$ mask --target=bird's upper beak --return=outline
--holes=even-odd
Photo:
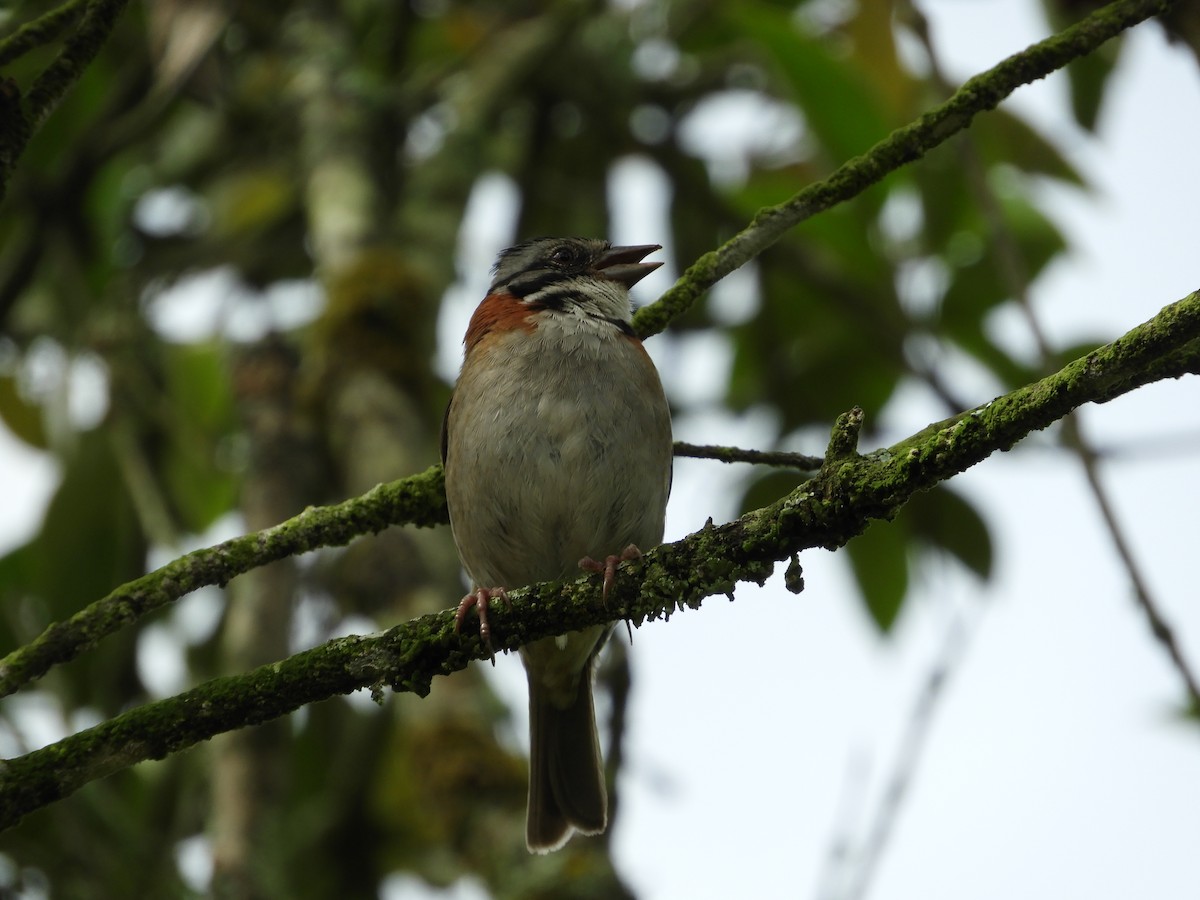
[[[641,262],[644,257],[662,248],[660,244],[612,247],[603,253],[596,262],[594,267],[597,273],[605,277],[619,282],[629,288],[663,264],[661,261]]]

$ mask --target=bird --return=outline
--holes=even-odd
[[[661,543],[672,474],[672,430],[668,403],[656,368],[633,329],[630,288],[662,263],[642,261],[661,245],[614,246],[601,238],[536,238],[501,251],[493,268],[491,286],[471,317],[465,336],[463,364],[443,422],[442,452],[449,517],[459,555],[472,587],[459,604],[455,628],[475,609],[482,639],[490,647],[489,604],[498,599],[508,603],[507,590],[538,582],[574,578],[583,570],[603,572],[603,603],[622,563]],[[525,845],[533,854],[561,849],[574,833],[597,835],[607,828],[608,801],[592,696],[596,659],[613,627],[594,626],[567,634],[538,640],[519,648],[529,687],[530,752]]]

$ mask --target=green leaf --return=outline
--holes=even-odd
[[[901,522],[873,521],[864,533],[850,541],[846,546],[852,570],[869,613],[881,632],[886,633],[892,628],[901,609],[908,586],[908,559],[909,529]]]
[[[1028,122],[1002,108],[977,117],[966,139],[973,142],[986,169],[991,170],[995,165],[1005,164],[1013,166],[1024,174],[1037,174],[1049,176],[1081,187],[1086,186],[1086,181],[1080,173],[1067,159],[1055,144],[1046,138]]]
[[[234,415],[226,368],[220,349],[213,344],[163,345],[164,378],[172,409],[183,411],[182,415],[170,423],[169,438],[161,463],[161,474],[167,491],[186,528],[198,533],[232,507],[236,499],[236,483],[232,475],[216,466],[216,450],[221,438],[233,431]]]
[[[807,125],[820,142],[829,159],[838,162],[863,152],[887,134],[889,129],[880,98],[853,61],[833,54],[828,40],[804,34],[795,24],[792,11],[755,3],[726,4],[724,13],[732,19],[731,28],[752,40],[768,55],[802,109]]]
[[[215,343],[198,344],[162,344],[165,382],[174,407],[185,411],[189,424],[206,433],[232,428],[233,412],[231,392],[223,350]]]
[[[288,215],[292,213],[297,199],[294,180],[283,167],[264,161],[258,164],[229,169],[221,173],[208,185],[206,197],[212,218],[212,232],[218,237],[236,240],[245,239],[260,234],[277,225]]]
[[[101,428],[82,434],[67,464],[63,480],[50,503],[38,535],[28,545],[28,557],[17,561],[25,574],[31,609],[37,609],[39,629],[53,621],[65,619],[121,584],[144,573],[145,543],[109,437]],[[136,626],[123,629],[59,671],[59,682],[69,703],[82,702],[110,716],[140,695],[135,646],[139,630]]]
[[[144,547],[132,505],[125,490],[124,481],[107,435],[101,429],[83,434],[65,469],[63,480],[51,500],[35,543],[33,590],[47,602],[55,619],[66,617],[123,582],[142,574]]]
[[[27,402],[20,394],[15,376],[0,376],[0,418],[12,433],[26,443],[38,449],[47,449],[47,442],[41,409],[36,405]]]
[[[785,470],[773,470],[749,483],[741,499],[740,514],[767,506],[789,493],[810,476],[801,473]]]
[[[1066,66],[1072,111],[1076,120],[1081,127],[1094,132],[1106,88],[1124,45],[1124,35],[1119,35],[1085,56],[1075,59]],[[1053,30],[1059,31],[1074,23],[1078,11],[1073,4],[1051,0],[1044,0],[1043,6],[1047,19]]]
[[[903,514],[916,539],[929,547],[948,552],[985,581],[991,574],[993,562],[993,546],[986,523],[972,504],[949,487],[940,485],[932,490],[915,495],[905,506]]]
[[[903,364],[899,346],[905,329],[888,327],[887,294],[845,281],[836,276],[819,276],[821,284],[806,282],[804,270],[795,268],[788,260],[773,252],[760,257],[759,268],[765,301],[758,317],[731,330],[735,351],[728,401],[736,409],[768,402],[782,415],[781,428],[785,433],[813,423],[825,424],[854,404],[872,411],[882,408],[894,389]],[[857,320],[846,315],[847,308],[854,308],[861,316]]]
[[[940,334],[953,341],[982,362],[1008,386],[1026,383],[1029,373],[1029,368],[1012,359],[988,339],[984,329],[985,320],[991,309],[1012,298],[1014,279],[1030,285],[1050,262],[1066,248],[1066,240],[1055,224],[1023,195],[1003,196],[1003,225],[1015,248],[1019,271],[1012,271],[989,243],[990,251],[965,264],[954,266],[949,258],[950,283],[944,294],[936,326]]]
[[[1066,70],[1070,88],[1072,112],[1080,126],[1090,131],[1095,131],[1108,80],[1115,67],[1123,41],[1118,38],[1107,43],[1096,51],[1069,64]]]

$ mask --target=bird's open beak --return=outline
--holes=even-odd
[[[641,262],[644,257],[662,248],[660,244],[642,245],[613,247],[607,250],[596,262],[595,269],[602,276],[619,282],[629,288],[663,264],[661,261]]]

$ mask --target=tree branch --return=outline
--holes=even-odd
[[[18,29],[0,42],[0,66],[6,65],[32,50],[56,40],[63,31],[83,15],[89,0],[68,0],[63,5],[44,14],[38,18],[22,24]]]
[[[1170,0],[1119,0],[1053,37],[1033,46],[968,81],[952,98],[893,134],[865,154],[846,163],[826,179],[810,186],[784,203],[760,211],[748,227],[724,245],[700,258],[661,299],[640,311],[634,321],[643,336],[661,331],[669,321],[687,309],[704,290],[773,243],[790,227],[857,194],[903,164],[913,160],[967,126],[977,112],[993,108],[1019,85],[1040,78],[1158,11],[1170,8]],[[419,477],[397,482],[340,505],[313,510],[257,535],[249,535],[188,555],[149,575],[123,586],[66,621],[53,624],[33,642],[0,660],[0,698],[43,675],[54,665],[70,660],[113,631],[199,587],[221,583],[258,565],[318,547],[345,545],[358,534],[405,522],[427,525],[447,522],[443,497],[432,483],[442,476],[433,468]],[[61,77],[89,52],[94,55],[126,0],[93,0],[79,29],[61,55],[38,80],[27,99],[33,109],[47,112],[67,84]],[[0,151],[0,197],[5,176],[4,153]],[[427,499],[427,506],[414,496],[398,497],[411,489]],[[805,468],[803,461],[786,464]]]
[[[0,122],[0,200],[4,197],[13,168],[32,137],[68,91],[81,77],[107,40],[129,0],[88,0],[79,25],[66,41],[58,55],[35,79],[22,104],[16,100],[16,85],[10,79],[4,86],[6,95],[0,108],[6,115]],[[43,26],[42,33],[33,35],[41,40],[50,31],[60,28],[78,12],[74,3],[38,20]],[[27,33],[23,39],[19,32],[5,42],[5,49],[12,53],[11,41],[17,41],[16,49],[24,53],[22,41],[31,39]]]
[[[1135,556],[1133,549],[1100,477],[1098,452],[1085,440],[1078,417],[1070,416],[1064,422],[1064,441],[1075,449],[1089,487],[1118,556],[1126,571],[1136,600],[1144,615],[1152,635],[1165,651],[1181,680],[1188,697],[1189,711],[1194,715],[1200,715],[1200,680],[1184,652],[1182,644],[1150,589],[1149,582]]]
[[[1019,86],[1041,79],[1075,59],[1084,56],[1123,31],[1155,15],[1169,11],[1175,0],[1117,0],[1059,33],[1029,47],[965,82],[949,99],[888,136],[865,153],[846,162],[826,178],[808,186],[783,203],[759,210],[748,226],[716,250],[703,255],[686,270],[674,286],[655,302],[639,310],[634,319],[635,332],[643,338],[663,331],[671,321],[686,312],[707,289],[779,240],[788,230],[820,212],[851,199],[907,163],[913,162],[969,126],[976,114],[994,109]]]
[[[379,532],[390,525],[407,524],[428,527],[448,523],[441,466],[434,466],[422,473],[387,484],[382,484],[363,495],[332,506],[313,507],[278,525],[187,554],[142,577],[121,586],[65,621],[52,624],[37,639],[0,659],[0,697],[7,696],[45,674],[51,667],[69,661],[94,646],[99,640],[144,615],[204,586],[223,585],[239,574],[280,559],[322,547],[346,545],[361,535]]]
[[[211,547],[193,551],[140,578],[119,587],[66,620],[54,623],[33,641],[0,658],[0,698],[13,694],[57,665],[66,663],[94,647],[100,640],[136,620],[200,588],[212,585],[224,586],[231,579],[270,562],[323,547],[344,546],[363,534],[378,532],[391,525],[413,524],[424,528],[448,523],[441,466],[434,466],[423,473],[376,487],[366,494],[332,506],[312,507],[276,526],[234,538]],[[788,453],[771,453],[737,448],[696,446],[680,442],[676,448],[677,455],[784,466],[812,470],[820,467],[822,458]]]
[[[824,466],[815,477],[775,503],[722,526],[708,525],[678,542],[662,546],[623,568],[606,607],[598,603],[595,577],[512,590],[512,610],[492,618],[492,645],[512,650],[529,641],[624,617],[636,624],[668,616],[682,607],[698,608],[708,595],[731,594],[738,581],[764,582],[779,562],[808,547],[838,548],[865,529],[870,519],[890,519],[915,492],[928,489],[1058,420],[1084,403],[1107,401],[1153,381],[1200,372],[1200,295],[1199,291],[1167,307],[1149,321],[1046,378],[925,429],[895,445],[863,456],[853,450],[862,414],[858,409],[838,419]],[[456,636],[453,611],[424,616],[377,635],[344,637],[243,675],[215,679],[182,694],[138,708],[44,748],[7,761],[0,770],[0,828],[10,827],[31,811],[66,796],[91,781],[147,759],[160,758],[227,730],[268,721],[312,702],[367,687],[379,698],[384,685],[426,696],[435,675],[446,675],[490,654],[477,635]],[[334,536],[341,543],[354,529],[331,522],[333,509],[375,531],[407,506],[392,497],[399,492],[412,501],[417,481],[428,491],[440,486],[440,472],[432,470],[335,507],[310,511],[276,528],[230,542],[242,558],[256,551],[252,545],[284,542],[307,550]],[[161,571],[138,581],[149,595],[163,589]],[[219,548],[199,552],[211,558]]]
[[[820,468],[824,460],[820,457],[784,451],[763,451],[729,446],[709,445],[698,445],[676,440],[674,447],[674,456],[702,459],[710,459],[728,463],[739,462],[812,471]]]
[[[1125,568],[1138,603],[1142,609],[1155,639],[1161,644],[1179,674],[1186,692],[1190,709],[1200,711],[1200,680],[1192,669],[1173,630],[1163,616],[1115,512],[1099,473],[1099,454],[1085,437],[1079,415],[1070,415],[1063,420],[1063,443],[1073,450],[1083,469],[1087,483],[1119,557]],[[1002,280],[1017,302],[1037,349],[1043,374],[1049,371],[1054,352],[1037,313],[1031,293],[1031,281],[1015,235],[1008,223],[1000,200],[989,181],[978,149],[970,134],[961,143],[961,152],[969,186],[989,232],[989,245]],[[914,11],[915,32],[922,43],[930,61],[932,78],[944,91],[949,91],[949,82],[943,74],[938,51],[932,40],[927,23],[919,12]]]

